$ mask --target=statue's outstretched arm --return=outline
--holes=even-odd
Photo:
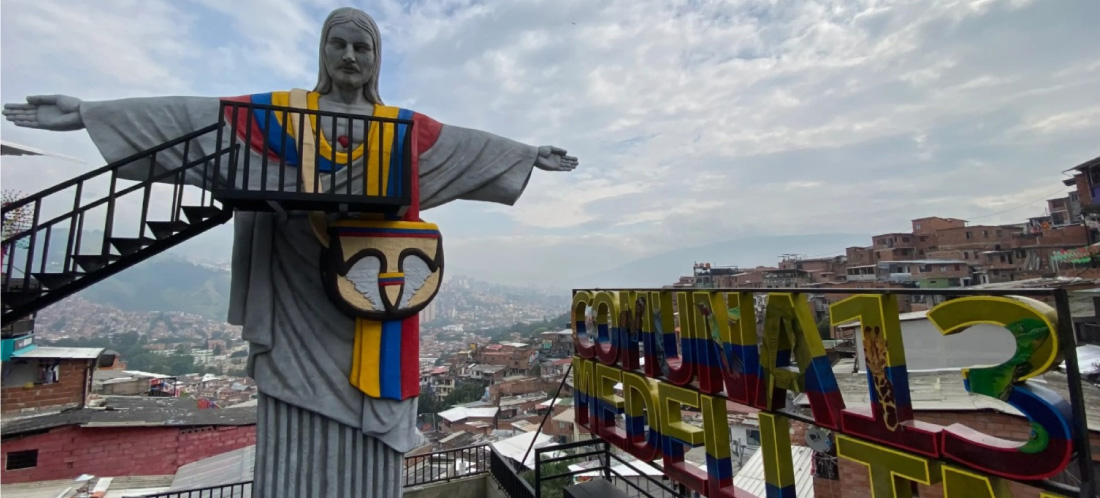
[[[543,146],[538,148],[538,155],[535,161],[535,167],[545,171],[570,171],[576,168],[579,160],[575,157],[567,155],[567,150],[552,146]]]
[[[84,125],[80,112],[81,100],[75,97],[63,95],[40,95],[27,97],[27,103],[11,104],[5,104],[2,111],[5,118],[17,126],[55,131],[71,131],[83,129]]]

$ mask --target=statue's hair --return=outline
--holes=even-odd
[[[379,92],[379,78],[381,63],[381,39],[378,27],[374,20],[364,11],[349,7],[343,7],[332,11],[324,22],[322,30],[319,51],[319,70],[318,81],[314,91],[324,94],[330,92],[332,88],[332,80],[327,71],[326,62],[325,46],[329,33],[334,26],[348,22],[368,32],[372,39],[372,49],[374,57],[367,83],[363,87],[363,94],[367,101],[377,105],[383,105]]]

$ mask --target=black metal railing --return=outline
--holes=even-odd
[[[510,498],[536,498],[536,493],[535,488],[525,480],[513,465],[513,460],[501,455],[496,451],[492,449],[490,464],[490,474],[500,489]]]
[[[561,488],[571,485],[575,481],[583,481],[591,479],[606,479],[630,497],[659,498],[678,498],[690,496],[688,489],[682,484],[669,480],[659,467],[636,460],[629,461],[612,451],[610,444],[600,439],[589,439],[571,443],[544,447],[535,450],[534,489],[536,498],[542,498],[544,490]],[[579,463],[580,469],[563,471],[548,475],[545,470],[552,470],[551,465],[568,463]]]
[[[212,154],[202,154],[199,141],[216,132],[217,125],[213,124],[2,206],[3,217],[29,220],[26,228],[7,235],[1,242],[5,256],[2,264],[3,326],[12,323],[197,234],[229,220],[231,215],[204,192],[198,201],[184,205],[184,188],[187,181],[222,155],[232,155],[236,148],[227,148]],[[119,206],[140,206],[139,222],[129,230],[117,230]],[[170,203],[152,203],[154,184],[169,184],[172,190]],[[127,187],[119,184],[127,178],[138,182]],[[106,193],[101,195],[102,183],[106,183]],[[159,214],[150,212],[159,207]]]
[[[365,213],[370,212],[401,213],[412,201],[412,120],[294,108],[226,100],[222,101],[218,124],[231,123],[230,127],[218,126],[218,149],[242,147],[248,153],[236,155],[229,162],[215,161],[215,169],[226,181],[217,185],[212,194],[222,202],[237,209],[252,211],[295,210]],[[302,167],[306,136],[313,140],[312,158],[315,166],[311,172]]]
[[[477,445],[421,455],[406,456],[403,482],[405,487],[411,487],[466,478],[488,472],[490,468],[490,458],[491,448],[487,445]]]
[[[172,491],[148,495],[146,495],[142,498],[248,498],[252,497],[253,481],[246,481],[231,484],[177,491]]]

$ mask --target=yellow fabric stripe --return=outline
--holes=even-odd
[[[358,383],[351,382],[367,395],[376,398],[381,397],[380,382],[380,361],[382,322],[357,318],[357,333],[362,335],[360,347],[355,353],[360,356]]]
[[[379,138],[375,131],[381,130],[382,136],[382,149],[381,154],[371,154],[371,165],[368,169],[373,179],[377,177],[377,168],[381,168],[382,174],[382,186],[376,195],[387,195],[392,147],[396,132],[394,123],[373,123],[370,137],[372,146],[377,146]],[[397,107],[375,105],[374,116],[382,118],[396,119],[400,111]]]
[[[333,148],[328,140],[324,137],[324,130],[318,131],[319,141],[318,148],[319,146],[321,156],[337,164],[343,165],[348,163],[348,157],[346,153],[338,152],[334,154]],[[319,98],[320,94],[316,92],[310,92],[308,95],[307,105],[309,110],[318,110]],[[351,160],[356,161],[362,156],[365,148],[365,144],[360,144],[360,146],[355,148],[351,154]],[[310,114],[310,120],[311,130],[317,130],[317,115]]]
[[[275,106],[289,107],[289,92],[272,92],[271,96],[272,98],[272,105]],[[276,121],[286,130],[286,127],[283,122],[283,112],[277,111],[272,111],[272,113],[275,117]],[[288,130],[290,136],[295,138],[296,130]]]
[[[400,277],[404,276],[404,272],[388,272],[384,273],[380,273],[377,278],[385,278]]]

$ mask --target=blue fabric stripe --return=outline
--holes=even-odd
[[[411,234],[434,235],[438,235],[440,231],[431,229],[415,229],[393,228],[380,228],[358,227],[338,227],[338,234],[353,234],[357,233],[372,234],[380,233],[395,234]]]
[[[282,113],[274,112],[268,117],[269,111],[261,109],[253,109],[253,118],[259,130],[267,136],[267,148],[276,155],[283,155],[282,146],[283,137],[286,132],[284,126],[279,124],[276,113],[281,117]],[[287,135],[286,140],[287,152],[284,156],[287,165],[296,167],[298,163],[298,156],[295,140]],[[251,100],[253,104],[272,105],[272,97],[271,93],[251,95]]]
[[[401,341],[402,325],[401,320],[383,321],[381,335],[380,370],[380,388],[382,398],[401,399],[400,345]]]
[[[405,144],[405,136],[408,126],[403,124],[397,126],[396,148],[391,153],[391,162],[389,180],[389,184],[387,188],[387,195],[394,196],[402,195],[403,177],[404,172],[402,166],[404,162]],[[398,119],[407,120],[413,120],[413,112],[406,109],[400,109],[398,113]]]

